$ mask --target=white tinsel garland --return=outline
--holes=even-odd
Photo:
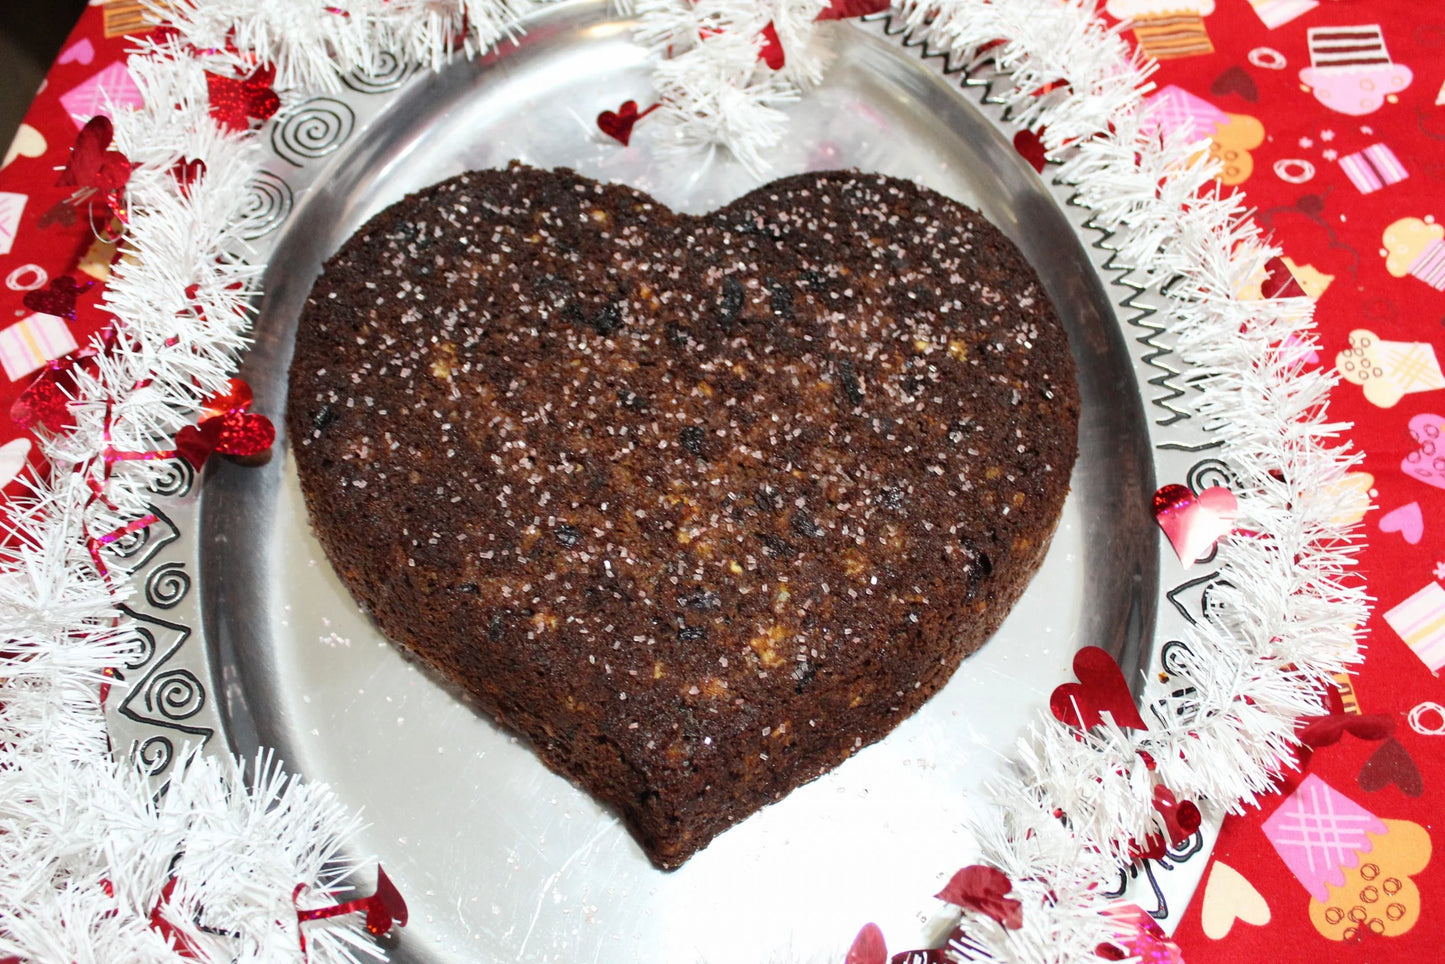
[[[478,51],[513,33],[530,0],[341,0],[318,9],[284,0],[153,4],[177,29],[130,63],[150,108],[116,117],[116,146],[138,165],[128,189],[127,255],[106,293],[117,322],[117,347],[76,378],[75,431],[42,442],[55,473],[8,509],[16,538],[0,574],[0,610],[9,638],[0,668],[0,952],[39,961],[184,960],[153,924],[155,914],[208,960],[299,960],[294,886],[306,907],[323,905],[344,868],[332,862],[352,821],[324,790],[282,778],[274,764],[258,760],[248,784],[237,767],[197,757],[176,768],[167,796],[154,804],[131,766],[111,764],[98,700],[104,672],[126,658],[117,607],[130,588],[95,568],[87,543],[143,513],[146,487],[162,469],[150,461],[106,461],[106,449],[148,450],[190,421],[200,399],[222,387],[240,350],[259,267],[240,261],[243,188],[260,164],[254,135],[221,134],[210,120],[204,70],[243,77],[257,63],[274,64],[280,94],[334,86],[337,69],[370,68],[384,49],[437,65],[453,50]],[[970,914],[968,934],[1001,961],[1087,961],[1116,928],[1101,913],[1100,882],[1113,878],[1131,843],[1161,829],[1150,795],[1157,781],[1184,797],[1236,811],[1269,789],[1292,746],[1294,718],[1316,712],[1329,677],[1355,660],[1366,600],[1349,574],[1354,546],[1340,480],[1351,464],[1323,413],[1331,378],[1301,368],[1312,343],[1306,300],[1241,301],[1237,294],[1274,253],[1246,218],[1241,199],[1211,195],[1212,172],[1194,145],[1161,140],[1143,102],[1147,73],[1087,0],[906,0],[896,11],[963,62],[989,60],[1005,79],[992,90],[1017,124],[1035,129],[1098,228],[1111,233],[1116,274],[1160,303],[1157,339],[1204,375],[1196,413],[1210,423],[1236,476],[1244,536],[1222,544],[1212,620],[1193,628],[1168,686],[1148,681],[1149,731],[1102,726],[1084,735],[1043,715],[991,791],[995,806],[976,829],[985,859],[1007,874],[1025,911],[1017,931]],[[670,140],[682,151],[725,147],[757,172],[786,130],[781,108],[819,80],[831,25],[814,21],[826,0],[631,0],[642,24],[638,39],[663,53],[654,75]],[[310,927],[310,960],[339,962],[376,949],[353,928]],[[184,192],[170,172],[176,161],[202,159],[206,173]],[[758,61],[768,23],[787,55],[781,71]]]

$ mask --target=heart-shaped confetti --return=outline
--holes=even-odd
[[[1135,859],[1162,859],[1170,848],[1178,845],[1198,831],[1202,821],[1202,816],[1196,804],[1188,800],[1179,800],[1170,788],[1161,784],[1154,787],[1154,808],[1163,820],[1166,830],[1165,835],[1151,834],[1132,851]]]
[[[1302,719],[1303,726],[1298,735],[1302,744],[1315,749],[1337,743],[1346,732],[1361,739],[1373,741],[1384,740],[1392,734],[1395,728],[1394,718],[1384,714],[1364,714],[1339,712],[1326,715]]]
[[[1012,883],[1002,871],[988,865],[972,865],[956,872],[945,887],[936,896],[941,900],[978,912],[994,919],[1006,928],[1017,929],[1022,928],[1022,902],[1005,896],[1012,890]]]
[[[1396,739],[1387,739],[1367,760],[1358,777],[1358,785],[1367,792],[1374,793],[1394,784],[1406,797],[1417,798],[1423,793],[1423,778],[1416,764],[1404,746]]]
[[[113,139],[113,123],[104,115],[98,115],[87,122],[77,136],[69,161],[57,181],[57,186],[90,189],[107,196],[119,191],[129,180],[132,168],[130,161],[120,152],[108,149]]]
[[[884,935],[876,923],[867,923],[858,933],[847,954],[844,964],[887,964],[888,957]]]
[[[1209,554],[1219,540],[1231,532],[1238,512],[1237,498],[1229,489],[1217,486],[1208,488],[1196,495],[1185,485],[1172,484],[1160,487],[1152,500],[1156,520],[1186,568]]]
[[[1094,645],[1079,649],[1073,660],[1073,670],[1079,682],[1063,684],[1055,688],[1050,699],[1050,707],[1055,718],[1069,725],[1087,729],[1101,723],[1103,713],[1109,713],[1116,725],[1124,728],[1147,729],[1117,661],[1106,651]]]
[[[24,306],[34,312],[51,315],[73,321],[76,317],[76,304],[78,295],[89,289],[94,282],[86,282],[83,286],[68,276],[62,276],[51,279],[47,287],[26,292],[22,300]]]
[[[1386,533],[1398,532],[1408,544],[1415,545],[1422,540],[1424,529],[1424,523],[1422,511],[1418,502],[1411,502],[1390,511],[1380,518],[1378,524],[1380,531]]]
[[[280,99],[271,86],[274,80],[275,68],[269,65],[263,65],[244,78],[229,77],[206,71],[210,116],[222,129],[240,133],[249,129],[253,120],[263,122],[269,119],[280,109]]]
[[[633,129],[637,122],[659,108],[661,104],[657,103],[640,112],[636,100],[627,100],[622,103],[616,112],[608,110],[602,111],[597,117],[597,125],[602,132],[625,146],[629,144]]]
[[[206,163],[200,159],[188,159],[182,158],[172,166],[171,171],[183,195],[189,197],[190,191],[194,185],[204,174],[206,170]]]
[[[769,21],[761,32],[762,45],[759,52],[759,58],[772,70],[781,70],[785,64],[785,53],[773,21]]]
[[[1042,173],[1047,163],[1045,147],[1039,134],[1026,128],[1021,128],[1014,134],[1013,145],[1015,149],[1037,172]]]
[[[1306,293],[1287,264],[1284,258],[1276,256],[1268,260],[1264,267],[1266,277],[1261,284],[1261,295],[1266,298],[1307,297]]]
[[[32,430],[40,425],[55,433],[66,431],[73,427],[70,408],[71,399],[60,385],[56,373],[51,370],[47,370],[18,395],[11,409],[11,418],[21,429]]]
[[[231,378],[227,390],[202,402],[199,425],[184,426],[175,438],[176,452],[198,470],[212,453],[250,459],[269,450],[275,439],[275,427],[267,417],[248,411],[252,401],[252,392],[249,385],[241,379]]]
[[[404,899],[382,868],[378,865],[378,878],[376,891],[370,896],[319,908],[296,911],[298,925],[360,912],[365,914],[365,926],[369,933],[379,936],[389,933],[394,926],[406,926],[410,914]],[[299,931],[300,947],[304,955],[307,948],[306,931]],[[298,885],[293,892],[293,904],[305,890],[304,885]]]
[[[1201,925],[1205,935],[1214,940],[1220,940],[1227,936],[1237,920],[1256,926],[1263,926],[1269,923],[1272,915],[1267,901],[1254,886],[1234,868],[1216,859],[1205,887],[1201,911]]]

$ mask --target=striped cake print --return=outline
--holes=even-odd
[[[1182,13],[1175,15],[1169,15],[1136,19],[1132,24],[1135,36],[1141,49],[1146,55],[1160,60],[1193,56],[1212,53],[1214,49],[1202,17],[1195,13]]]
[[[1356,188],[1363,194],[1368,194],[1408,178],[1408,172],[1391,149],[1383,143],[1377,143],[1362,150],[1340,158],[1339,164]]]
[[[1445,291],[1445,242],[1435,241],[1428,245],[1410,267],[1409,274],[1429,284],[1438,290]]]
[[[1307,33],[1312,67],[1348,67],[1387,64],[1392,63],[1384,42],[1383,34],[1379,25],[1365,25],[1361,26],[1310,28]]]

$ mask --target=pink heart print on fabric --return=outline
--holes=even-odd
[[[1418,502],[1412,502],[1394,509],[1379,519],[1378,527],[1382,533],[1398,532],[1410,545],[1418,544],[1423,536],[1424,529],[1423,514]]]
[[[1409,431],[1417,443],[1417,449],[1402,460],[1401,470],[1406,474],[1436,488],[1445,488],[1445,445],[1442,441],[1442,435],[1445,431],[1445,417],[1431,413],[1420,413],[1409,421]]]

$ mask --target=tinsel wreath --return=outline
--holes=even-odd
[[[379,955],[360,914],[316,918],[358,869],[338,859],[356,822],[326,789],[285,775],[276,761],[189,758],[157,801],[127,761],[112,761],[100,704],[112,671],[129,656],[120,607],[133,588],[105,567],[103,545],[144,517],[147,486],[165,469],[160,461],[114,455],[170,449],[206,398],[225,393],[244,340],[260,267],[238,258],[245,184],[260,167],[256,122],[306,91],[333,87],[339,70],[368,69],[382,50],[428,64],[485,50],[519,29],[531,0],[334,0],[321,11],[286,0],[152,3],[150,12],[167,24],[128,63],[148,106],[115,117],[115,146],[134,167],[115,210],[127,249],[105,294],[115,328],[70,375],[71,428],[40,440],[50,470],[7,508],[11,533],[0,573],[0,606],[7,637],[0,670],[0,956],[45,962],[340,961]],[[972,946],[1000,961],[1094,961],[1099,944],[1128,938],[1100,895],[1138,841],[1165,831],[1154,788],[1237,812],[1274,784],[1295,745],[1295,719],[1318,713],[1329,677],[1356,661],[1367,600],[1350,574],[1355,543],[1339,481],[1354,460],[1325,414],[1331,376],[1303,367],[1313,343],[1308,299],[1241,300],[1239,294],[1276,254],[1248,219],[1242,197],[1220,193],[1200,146],[1163,138],[1144,101],[1148,71],[1086,0],[904,0],[892,12],[954,58],[998,72],[994,91],[1012,123],[1037,133],[1053,163],[1049,175],[1071,186],[1116,248],[1110,270],[1160,306],[1157,341],[1203,375],[1196,405],[1235,471],[1242,537],[1223,540],[1217,617],[1189,631],[1191,658],[1166,688],[1150,679],[1143,695],[1163,722],[1142,731],[1105,723],[1083,731],[1043,713],[990,790],[993,803],[976,828],[981,861],[1005,875],[1020,911],[1006,928],[986,906],[962,911]],[[822,78],[835,19],[878,9],[866,0],[635,0],[618,6],[640,18],[639,41],[657,49],[658,123],[679,152],[726,149],[760,175],[787,125],[780,109]],[[209,76],[249,85],[218,113]],[[785,58],[778,67],[759,57],[769,26]],[[202,176],[177,178],[177,164]]]

